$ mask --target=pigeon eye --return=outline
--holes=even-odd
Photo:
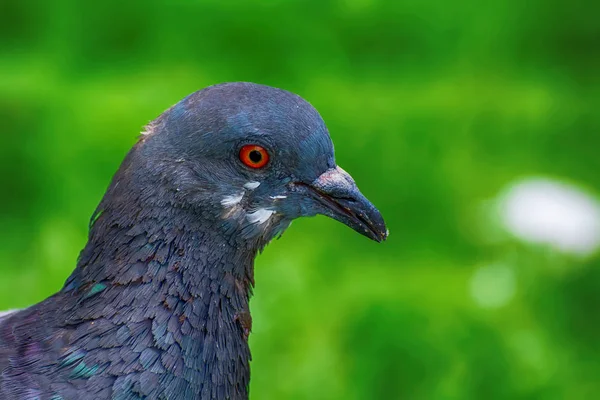
[[[246,145],[241,148],[239,155],[240,160],[247,166],[253,168],[262,168],[268,163],[269,159],[269,155],[267,151],[262,147],[258,145]]]

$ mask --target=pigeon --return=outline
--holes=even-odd
[[[334,218],[379,243],[389,235],[381,214],[360,192],[351,176],[335,163],[333,145],[322,117],[306,100],[286,90],[239,81],[211,86],[187,96],[148,124],[114,176],[90,221],[88,242],[80,254],[75,269],[59,292],[32,307],[0,315],[0,399],[58,400],[213,399],[248,399],[251,355],[247,341],[253,325],[248,304],[254,287],[254,257],[273,239],[280,236],[295,218],[320,214]]]

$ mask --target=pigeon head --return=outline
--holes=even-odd
[[[376,241],[386,240],[387,231],[382,217],[375,207],[363,196],[350,176],[335,163],[333,146],[326,127],[318,112],[307,102],[297,95],[280,89],[249,83],[228,83],[210,87],[192,94],[179,102],[148,125],[134,151],[138,155],[134,173],[147,191],[149,187],[169,193],[167,197],[175,206],[193,210],[213,227],[241,240],[257,240],[263,245],[284,231],[294,218],[323,214],[342,222],[362,234]]]

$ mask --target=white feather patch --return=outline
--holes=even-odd
[[[261,224],[265,223],[275,212],[276,211],[272,210],[263,208],[255,211],[246,215],[247,219],[250,223]]]
[[[12,309],[14,310],[1,311],[0,313],[0,317],[3,317],[11,314],[20,310],[16,309]]]
[[[271,199],[285,199],[288,197],[284,195],[277,195],[275,196],[270,196]]]
[[[248,182],[243,185],[245,189],[253,190],[257,188],[260,184],[260,182],[255,181],[251,181],[249,182]]]
[[[226,196],[221,200],[221,204],[225,207],[232,207],[238,204],[242,199],[244,195],[243,191],[240,193]]]

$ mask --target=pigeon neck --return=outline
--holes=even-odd
[[[247,398],[250,354],[247,341],[251,326],[251,319],[248,304],[253,285],[253,262],[256,252],[224,236],[187,210],[146,205],[142,207],[106,207],[92,224],[89,241],[82,253],[76,270],[67,282],[63,291],[77,293],[78,301],[95,305],[94,300],[104,311],[93,314],[112,319],[116,325],[126,325],[133,331],[138,324],[146,324],[152,337],[148,347],[159,352],[164,371],[160,376],[178,375],[196,393],[212,393],[201,398]],[[82,319],[89,319],[90,310],[83,306]],[[112,303],[114,312],[108,312],[107,302]],[[141,343],[132,342],[127,345],[134,348]]]

